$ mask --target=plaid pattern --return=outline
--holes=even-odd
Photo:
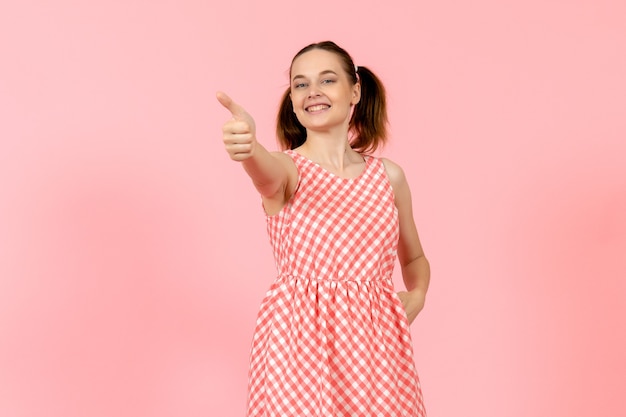
[[[381,159],[366,156],[366,169],[357,179],[342,179],[293,151],[286,151],[294,160],[299,170],[299,183],[293,198],[277,215],[268,216],[268,231],[275,258],[278,275],[261,304],[252,345],[247,417],[425,417],[421,391],[413,360],[412,343],[405,311],[393,288],[391,276],[395,262],[398,238],[398,219],[392,190]]]

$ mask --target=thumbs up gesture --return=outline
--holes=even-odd
[[[252,117],[238,104],[233,101],[229,96],[222,92],[218,92],[216,96],[218,101],[231,113],[232,119],[225,122],[222,128],[223,132],[223,141],[230,158],[236,161],[242,161],[253,156],[256,143],[256,136],[255,123]]]

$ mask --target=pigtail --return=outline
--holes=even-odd
[[[387,116],[386,95],[385,89],[382,83],[378,77],[366,67],[359,66],[357,74],[361,84],[361,97],[359,102],[355,107],[350,123],[353,131],[353,138],[350,144],[354,149],[364,153],[372,153],[380,146],[384,145],[387,139],[387,124],[388,120]]]
[[[290,96],[290,88],[287,88],[286,92],[283,94],[279,108],[277,119],[276,133],[281,150],[293,149],[303,144],[307,138],[306,129],[299,122],[294,112]]]

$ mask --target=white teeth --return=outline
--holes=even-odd
[[[316,105],[314,106],[309,107],[308,106],[307,111],[311,112],[318,111],[331,107],[327,105]]]

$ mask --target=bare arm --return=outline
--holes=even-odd
[[[223,139],[226,150],[233,160],[241,162],[244,169],[250,177],[254,185],[263,198],[264,205],[268,213],[277,212],[286,202],[294,191],[297,181],[297,169],[289,156],[279,152],[270,152],[257,141],[254,120],[244,109],[224,93],[217,92],[217,100],[232,113],[232,119],[227,121],[223,126]]]
[[[407,291],[398,293],[398,295],[402,301],[406,311],[409,322],[412,322],[423,308],[430,281],[430,265],[424,253],[413,218],[411,193],[404,173],[400,166],[388,160],[384,159],[383,161],[393,188],[395,197],[395,203],[398,210],[400,233],[398,251],[398,257],[401,267],[402,275]]]

